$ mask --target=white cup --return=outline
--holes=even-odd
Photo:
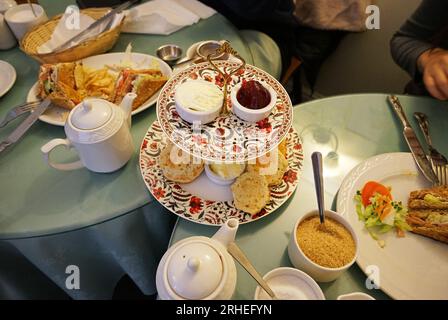
[[[4,15],[0,13],[0,50],[6,50],[11,48],[15,46],[17,42],[16,41],[16,40],[4,19]]]
[[[5,14],[5,19],[16,38],[20,41],[23,37],[31,28],[48,20],[47,16],[44,10],[41,6],[36,4],[32,4],[32,5],[37,16],[34,16],[29,4],[23,4],[10,8]]]
[[[274,292],[279,300],[325,300],[325,297],[319,285],[307,274],[297,269],[285,267],[281,267],[270,271],[263,278],[268,284]],[[265,291],[259,286],[257,286],[254,298],[256,300],[264,300],[271,299]]]
[[[17,4],[15,0],[0,0],[0,13],[3,14],[12,7],[17,6]]]
[[[291,234],[290,241],[288,247],[288,253],[291,263],[297,268],[305,272],[318,282],[330,282],[335,280],[353,264],[356,260],[358,252],[358,239],[356,234],[347,220],[339,214],[330,210],[325,210],[325,216],[333,219],[342,224],[351,234],[355,242],[356,248],[355,256],[353,258],[349,263],[339,268],[329,268],[321,266],[309,259],[302,251],[297,241],[297,233],[296,231],[300,223],[307,218],[313,216],[318,216],[318,211],[315,210],[308,213],[298,219]]]

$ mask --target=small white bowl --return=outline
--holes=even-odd
[[[205,172],[208,178],[214,183],[218,185],[226,186],[234,183],[236,179],[236,178],[229,179],[225,179],[218,175],[214,173],[211,169],[207,163],[205,166]]]
[[[277,94],[272,87],[263,82],[259,81],[259,83],[263,85],[268,91],[271,97],[271,101],[267,106],[261,109],[250,109],[243,106],[238,102],[237,95],[238,92],[241,87],[242,83],[237,84],[231,91],[231,97],[232,109],[235,114],[241,119],[245,121],[252,122],[257,122],[262,120],[268,117],[272,111],[276,104],[277,100]]]
[[[263,278],[274,292],[279,300],[325,300],[325,297],[319,285],[307,274],[297,269],[285,267],[277,268],[267,273]],[[259,285],[255,291],[254,300],[270,300],[271,298]]]
[[[357,258],[358,252],[358,239],[353,229],[347,220],[339,214],[330,210],[325,210],[325,216],[333,219],[342,224],[351,234],[355,242],[356,250],[355,255],[351,261],[343,267],[337,268],[332,268],[324,267],[310,260],[303,252],[298,244],[296,231],[300,223],[307,218],[313,216],[318,216],[318,211],[314,210],[299,218],[292,231],[288,247],[288,253],[291,263],[297,268],[307,273],[315,280],[319,282],[330,282],[336,279],[344,272],[353,265]]]
[[[337,300],[375,300],[373,297],[367,294],[360,292],[355,292],[353,293],[352,293],[341,295],[337,297]]]
[[[201,124],[206,124],[212,121],[218,117],[221,111],[222,106],[223,96],[221,100],[216,102],[214,106],[212,106],[210,110],[204,111],[199,111],[193,110],[185,106],[182,101],[189,100],[185,98],[185,94],[189,95],[192,91],[191,85],[198,84],[198,91],[200,92],[208,87],[212,90],[219,90],[215,85],[207,81],[203,80],[189,80],[181,84],[180,84],[176,90],[175,97],[175,102],[176,110],[182,119],[190,123],[194,123],[198,122]],[[181,86],[188,86],[187,90],[186,88],[181,88]]]
[[[211,169],[209,164],[206,164],[205,167],[205,172],[208,178],[214,183],[218,185],[225,186],[230,185],[234,183],[237,177],[226,179],[217,174]],[[245,166],[242,170],[241,175],[245,170]]]

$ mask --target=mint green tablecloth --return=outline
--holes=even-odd
[[[83,169],[70,172],[61,172],[47,167],[42,159],[40,147],[50,139],[64,137],[63,128],[37,122],[20,142],[0,155],[0,267],[0,297],[39,297],[39,291],[44,292],[45,281],[35,280],[14,282],[14,276],[37,274],[43,279],[47,277],[74,298],[110,298],[117,280],[127,273],[145,294],[155,293],[154,276],[158,260],[166,248],[175,217],[154,203],[142,180],[138,164],[138,151],[121,171],[110,174],[96,174]],[[176,43],[186,51],[191,45],[199,41],[211,39],[227,39],[248,63],[256,65],[278,76],[280,58],[278,49],[266,35],[251,33],[247,41],[242,38],[239,33],[222,15],[216,15],[168,36],[123,34],[112,51],[123,51],[131,41],[134,51],[153,55],[161,44]],[[25,101],[27,93],[37,79],[38,63],[16,48],[8,51],[0,51],[0,59],[10,62],[17,70],[17,80],[12,90],[0,99],[0,119],[13,106]],[[155,106],[133,117],[132,134],[137,151],[147,129],[156,118]],[[65,286],[65,270],[68,265],[78,265],[81,273],[81,290],[67,290]],[[63,11],[66,6],[75,1],[60,1],[40,0],[49,17]],[[16,121],[0,130],[0,140],[9,134],[20,121]],[[75,156],[56,151],[56,158],[64,162]],[[25,284],[39,283],[36,288]],[[54,292],[54,286],[49,285],[49,291]],[[30,271],[34,265],[38,270]]]
[[[287,251],[287,246],[293,226],[299,217],[317,207],[315,195],[312,168],[310,157],[312,152],[321,151],[324,156],[325,186],[326,192],[325,197],[327,209],[331,207],[344,177],[353,168],[362,161],[376,154],[408,150],[401,133],[402,128],[386,101],[386,94],[361,94],[341,96],[319,100],[297,106],[294,111],[294,126],[302,136],[304,151],[304,165],[300,183],[295,193],[287,203],[277,211],[258,221],[240,226],[236,241],[262,275],[279,266],[291,266]],[[447,134],[448,122],[448,102],[440,102],[432,99],[399,96],[412,125],[418,128],[411,114],[416,111],[425,112],[429,118],[434,145],[444,154],[448,154]],[[335,299],[338,295],[358,291],[366,292],[378,299],[388,298],[381,290],[367,290],[365,286],[366,277],[358,266],[354,265],[335,282],[320,285],[327,299]],[[172,243],[193,235],[212,236],[217,228],[200,225],[184,220],[179,220],[174,230]],[[234,299],[253,299],[256,283],[238,264],[238,282]],[[329,161],[329,152],[338,152],[339,162]]]

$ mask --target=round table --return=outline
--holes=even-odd
[[[20,238],[58,233],[84,227],[111,219],[145,205],[152,200],[141,177],[138,162],[138,152],[136,151],[130,162],[121,170],[110,174],[99,174],[84,170],[66,172],[50,169],[43,160],[40,147],[53,138],[64,138],[65,134],[62,127],[54,126],[38,121],[26,134],[21,141],[0,155],[0,192],[2,199],[0,206],[0,239]],[[191,44],[206,39],[228,39],[232,45],[248,62],[252,63],[251,56],[236,29],[222,15],[215,15],[210,18],[168,36],[126,34],[122,34],[112,52],[124,52],[128,43],[132,43],[133,51],[154,55],[157,48],[167,42],[179,44],[185,51]],[[17,72],[17,81],[14,87],[0,102],[0,117],[3,117],[10,107],[25,101],[27,93],[37,79],[39,64],[17,49],[0,52],[0,59],[7,61],[15,67]],[[152,107],[133,117],[132,132],[135,148],[139,149],[142,139],[148,128],[156,119],[155,107]],[[49,16],[63,11],[69,2],[41,1]],[[0,140],[16,127],[17,121],[0,130]],[[55,158],[67,161],[71,156],[63,156],[63,149]]]
[[[117,280],[127,272],[145,294],[155,293],[154,275],[157,263],[167,246],[175,217],[165,213],[165,209],[154,203],[141,177],[138,162],[138,152],[142,139],[148,128],[156,119],[155,106],[133,117],[132,133],[136,150],[131,160],[123,169],[111,174],[97,174],[84,169],[67,172],[58,171],[50,168],[43,161],[40,147],[53,138],[61,138],[65,136],[63,128],[40,122],[35,123],[20,141],[0,154],[0,259],[6,261],[14,255],[22,255],[73,298],[110,298]],[[259,62],[258,67],[265,69],[275,66],[274,71],[278,73],[280,57],[278,49],[271,39],[262,34],[258,37],[252,33],[241,33],[219,13],[168,36],[157,35],[122,34],[112,51],[123,52],[131,42],[134,51],[154,55],[157,48],[165,43],[176,43],[185,50],[198,41],[210,39],[227,39],[248,63]],[[37,79],[39,64],[17,48],[0,52],[0,59],[10,62],[17,70],[17,80],[11,91],[0,99],[0,119],[13,106],[25,101],[28,92]],[[67,277],[66,268],[69,264],[79,267],[81,275],[81,290],[67,290],[65,283]],[[65,11],[66,6],[75,1],[60,1],[40,0],[49,17]],[[10,270],[19,269],[13,264],[4,263],[0,269],[0,273],[11,278],[27,272]],[[267,52],[251,52],[250,43],[267,42],[270,60],[263,58]],[[0,140],[4,139],[21,121],[17,120],[0,130]],[[76,156],[72,153],[67,156],[62,149],[54,156],[61,161],[70,161]],[[0,275],[0,289],[3,280]]]
[[[294,126],[302,136],[304,152],[304,165],[300,183],[295,193],[288,202],[277,211],[258,221],[240,226],[237,235],[236,241],[260,273],[264,274],[273,269],[282,266],[291,266],[287,251],[287,245],[294,225],[299,217],[317,207],[310,156],[313,151],[321,151],[324,157],[325,201],[326,207],[335,209],[335,199],[343,179],[357,164],[374,155],[390,152],[409,151],[402,135],[402,126],[391,109],[384,94],[358,94],[333,97],[314,101],[296,106],[294,112]],[[434,144],[441,153],[448,154],[448,145],[446,141],[446,129],[448,125],[448,102],[442,102],[427,98],[404,96],[399,96],[408,118],[419,136],[420,140],[424,141],[412,116],[413,112],[420,111],[428,115]],[[366,277],[362,270],[355,264],[335,282],[320,284],[327,299],[335,299],[339,295],[351,292],[365,292],[378,299],[389,298],[380,290],[368,290],[365,285]],[[197,224],[181,219],[176,224],[171,243],[193,235],[212,236],[217,228]],[[234,299],[253,299],[256,283],[238,264],[238,281]],[[334,160],[335,151],[339,160]]]

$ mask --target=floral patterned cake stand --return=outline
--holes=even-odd
[[[157,201],[170,211],[181,217],[197,223],[209,225],[220,225],[230,218],[237,218],[242,223],[253,222],[275,211],[292,195],[298,184],[302,168],[303,156],[302,144],[298,134],[292,127],[289,131],[287,137],[287,150],[288,168],[280,185],[270,188],[271,200],[261,212],[255,215],[251,215],[236,208],[232,200],[224,201],[213,201],[207,196],[202,197],[189,192],[189,185],[176,183],[166,179],[159,165],[159,154],[169,141],[157,120],[152,124],[144,138],[140,150],[140,169],[146,186]],[[202,186],[206,193],[215,193],[212,185]],[[197,182],[192,183],[203,183],[199,177]],[[195,188],[201,188],[201,184]],[[223,188],[216,185],[215,188]]]

